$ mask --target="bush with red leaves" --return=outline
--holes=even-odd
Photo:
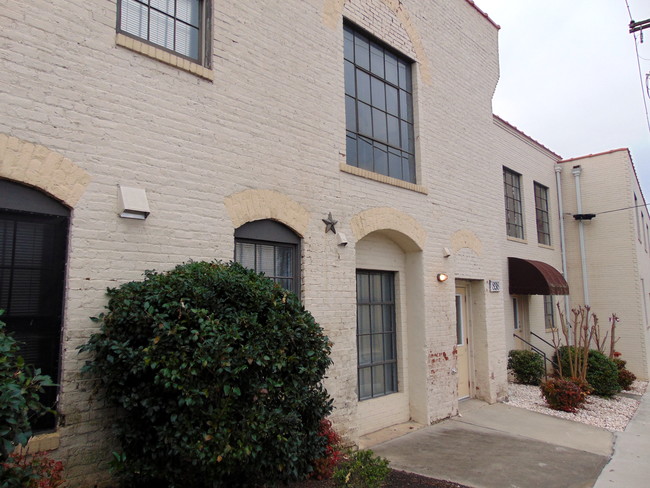
[[[320,480],[331,479],[335,468],[340,461],[342,456],[340,446],[341,440],[339,435],[333,430],[331,421],[327,419],[322,419],[320,425],[319,432],[319,436],[325,437],[327,443],[324,457],[316,459],[313,464],[314,469],[309,478]]]
[[[0,464],[2,470],[0,473],[0,485],[10,487],[35,488],[63,488],[66,482],[63,472],[63,466],[62,462],[49,458],[45,452],[41,452],[31,455],[19,454],[18,452],[14,452],[9,455],[8,461]]]

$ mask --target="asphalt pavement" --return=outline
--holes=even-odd
[[[458,416],[424,427],[413,424],[405,424],[362,437],[361,447],[369,447],[377,454],[390,460],[392,468],[413,472],[434,478],[452,481],[476,488],[643,488],[650,486],[650,401],[644,396],[637,412],[625,432],[613,434],[607,430],[526,410],[501,403],[490,405],[478,400],[467,400],[460,403]]]

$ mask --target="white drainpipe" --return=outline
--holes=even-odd
[[[585,241],[584,232],[584,220],[578,220],[579,230],[579,238],[582,272],[582,276],[584,295],[584,305],[589,306],[589,296],[588,277],[586,259]],[[578,165],[573,167],[572,172],[575,178],[577,209],[577,214],[582,214],[581,190],[580,185],[580,177],[582,170],[581,166]]]
[[[556,164],[555,166],[558,207],[560,231],[560,240],[562,264],[562,273],[566,281],[568,282],[568,276],[566,252],[565,239],[564,214],[563,203],[562,186],[561,179],[562,167],[560,164]],[[569,295],[564,295],[564,311],[565,317],[569,318]]]

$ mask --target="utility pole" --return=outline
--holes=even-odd
[[[640,31],[641,33],[641,42],[643,42],[643,33],[642,31],[647,28],[650,28],[650,19],[649,19],[641,21],[637,22],[636,22],[632,20],[629,25],[629,32],[632,33]]]

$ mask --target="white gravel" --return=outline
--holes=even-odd
[[[629,421],[637,410],[641,396],[646,390],[648,382],[635,381],[630,390],[624,393],[635,396],[631,398],[620,395],[607,399],[593,395],[589,396],[583,408],[574,413],[558,411],[548,408],[543,398],[539,387],[509,383],[509,396],[506,404],[553,416],[584,423],[612,431],[624,431]]]

